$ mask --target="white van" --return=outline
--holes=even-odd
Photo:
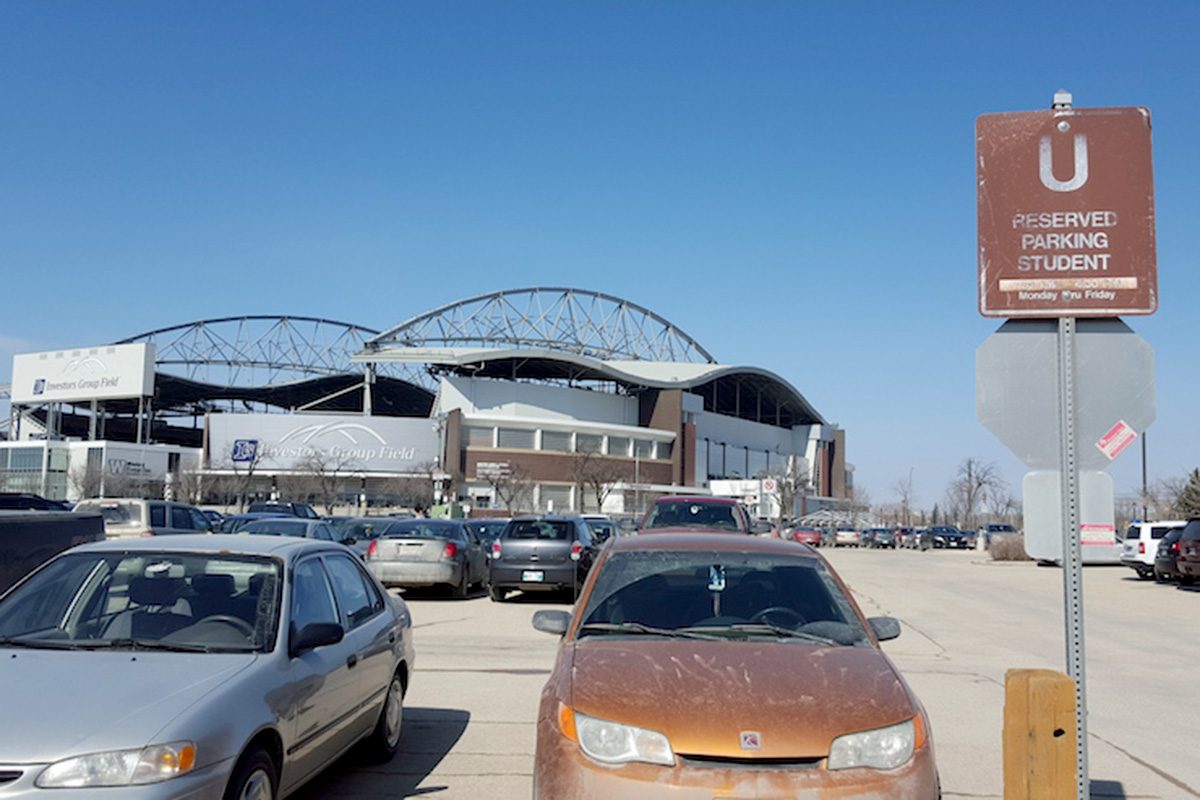
[[[1122,542],[1121,562],[1135,570],[1141,579],[1146,580],[1154,578],[1154,564],[1159,542],[1172,530],[1184,528],[1186,521],[1166,521],[1133,523],[1128,529]]]

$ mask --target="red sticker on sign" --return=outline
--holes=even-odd
[[[1096,442],[1096,446],[1112,461],[1131,444],[1136,440],[1138,434],[1122,420],[1118,422]]]

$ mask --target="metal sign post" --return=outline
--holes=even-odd
[[[1079,504],[1079,475],[1077,457],[1075,382],[1075,320],[1072,316],[1058,319],[1058,378],[1063,554],[1063,577],[1067,674],[1075,681],[1076,705],[1077,799],[1085,800],[1089,797],[1084,629],[1082,583],[1082,559]]]
[[[1092,507],[1102,497],[1087,480],[1081,494],[1080,469],[1101,470],[1153,422],[1153,353],[1116,318],[1124,314],[1153,314],[1158,306],[1149,110],[1144,108],[1074,109],[1068,92],[1057,92],[1051,110],[981,115],[976,122],[978,211],[979,310],[984,315],[1010,319],[980,350],[977,356],[977,402],[979,418],[1031,468],[1059,470],[1066,663],[1076,691],[1076,779],[1078,800],[1089,797],[1086,686],[1082,585],[1081,496]],[[1057,400],[1057,451],[1041,413]],[[1080,436],[1097,445],[1078,451]],[[1054,518],[1052,503],[1041,517]]]

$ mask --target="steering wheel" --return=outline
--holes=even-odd
[[[253,639],[255,632],[255,628],[244,620],[238,617],[227,614],[215,614],[203,618],[194,624],[198,624],[212,622],[222,623],[233,627],[249,639]]]
[[[794,609],[788,607],[778,606],[773,606],[761,610],[756,613],[750,618],[750,622],[754,623],[761,622],[771,622],[766,618],[770,615],[778,613],[786,616],[794,620],[797,626],[807,622],[806,618]]]

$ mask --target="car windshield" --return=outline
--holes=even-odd
[[[660,528],[695,528],[725,531],[737,531],[741,529],[735,507],[731,504],[691,501],[670,501],[656,503],[649,513],[643,527],[647,529]]]
[[[867,643],[866,634],[844,593],[819,558],[728,552],[654,551],[611,554],[601,569],[584,610],[579,635],[697,635],[752,639],[762,636],[843,646]]]
[[[495,522],[481,522],[467,523],[467,527],[473,531],[479,537],[485,539],[495,539],[501,534],[507,524],[507,521],[497,521]]]
[[[206,652],[267,652],[273,649],[278,624],[281,569],[275,560],[264,557],[127,551],[116,553],[71,553],[56,559],[0,600],[0,646],[33,647],[51,649],[146,649]]]
[[[300,520],[288,519],[263,519],[250,522],[236,529],[240,533],[259,535],[268,535],[304,538],[307,534],[308,523]]]
[[[460,531],[460,527],[455,524],[441,524],[427,520],[406,520],[391,523],[381,535],[387,538],[421,538],[460,539],[464,538]]]
[[[519,520],[511,523],[505,535],[509,539],[533,539],[565,541],[573,538],[573,526],[569,521],[533,520]]]

